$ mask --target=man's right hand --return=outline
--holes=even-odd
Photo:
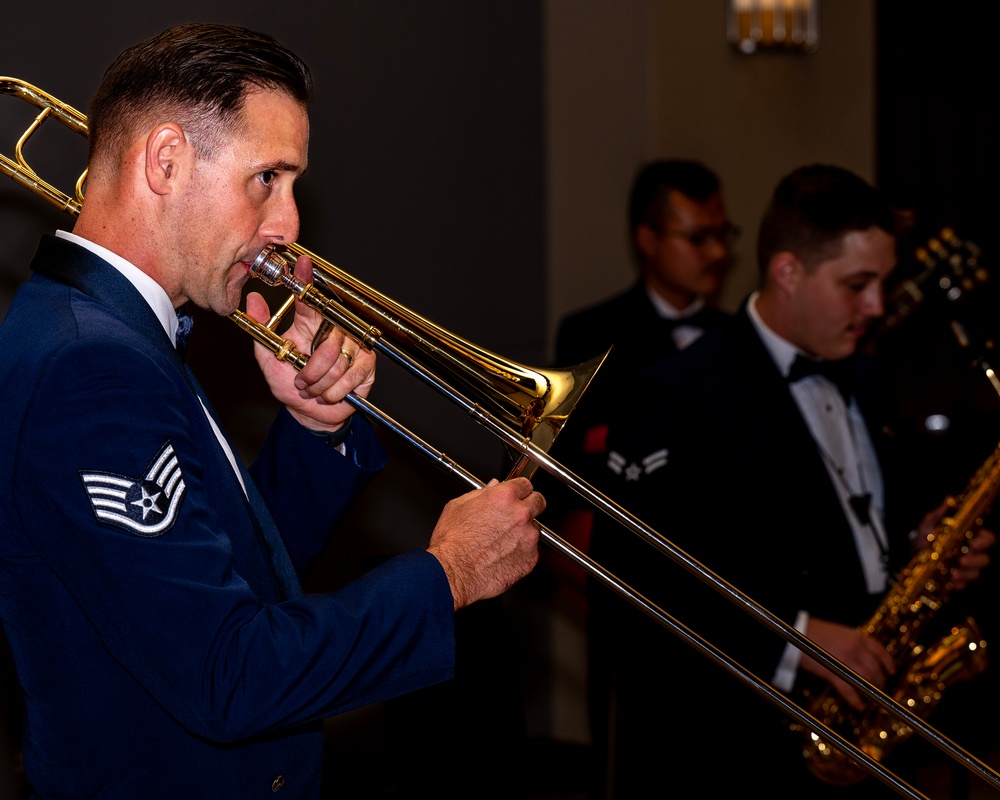
[[[528,479],[521,477],[501,482],[492,479],[487,486],[464,494],[447,503],[433,531],[428,549],[441,562],[451,587],[456,610],[477,601],[500,595],[532,570],[538,561],[539,528],[534,520],[545,509],[545,499],[532,486]]]
[[[888,676],[895,673],[895,663],[883,645],[875,639],[852,627],[820,619],[810,618],[805,634],[818,645],[879,689],[884,689]],[[830,682],[833,688],[855,710],[862,711],[868,703],[853,686],[804,652],[800,664],[801,668]]]

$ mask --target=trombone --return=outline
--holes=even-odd
[[[276,332],[282,318],[297,300],[317,310],[327,324],[340,326],[364,347],[386,355],[458,405],[520,457],[514,473],[529,474],[540,467],[765,625],[857,688],[860,692],[999,790],[1000,775],[960,747],[779,618],[714,573],[549,455],[548,450],[607,354],[567,370],[541,370],[504,359],[453,334],[380,293],[297,244],[266,247],[253,262],[250,275],[264,283],[289,290],[289,296],[267,323],[258,322],[237,309],[229,317],[279,359],[300,370],[310,357]],[[880,763],[786,697],[539,522],[541,539],[587,572],[812,731],[819,731],[877,778],[905,796],[927,799]],[[21,97],[41,110],[16,144],[13,160],[0,153],[0,172],[75,217],[83,205],[86,170],[78,177],[72,196],[48,184],[30,167],[23,153],[25,142],[51,117],[77,133],[87,136],[86,116],[35,86],[14,78],[0,77],[0,93]],[[347,398],[354,406],[472,488],[483,488],[484,482],[361,397],[351,395]],[[294,277],[290,266],[298,255],[308,255],[314,266],[313,283],[305,284]]]

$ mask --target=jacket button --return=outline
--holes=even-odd
[[[271,788],[271,792],[278,792],[283,786],[285,782],[285,779],[283,775],[279,775],[272,781]]]

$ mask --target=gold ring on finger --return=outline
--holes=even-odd
[[[341,349],[341,355],[343,355],[347,361],[349,368],[353,363],[353,355],[344,349]]]

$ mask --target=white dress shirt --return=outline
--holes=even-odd
[[[851,526],[858,555],[870,594],[886,591],[889,576],[884,556],[889,544],[883,520],[884,498],[882,475],[866,425],[856,401],[846,403],[836,386],[824,377],[815,374],[790,384],[790,391],[811,432]],[[753,293],[747,305],[751,321],[782,374],[787,375],[794,359],[801,351],[768,328],[756,311],[757,293]],[[801,654],[797,648],[789,643],[773,679],[774,686],[787,691],[791,689]],[[868,525],[858,519],[850,503],[850,497],[870,493],[869,520]],[[804,633],[809,619],[807,610],[802,609],[796,619],[795,628]]]

